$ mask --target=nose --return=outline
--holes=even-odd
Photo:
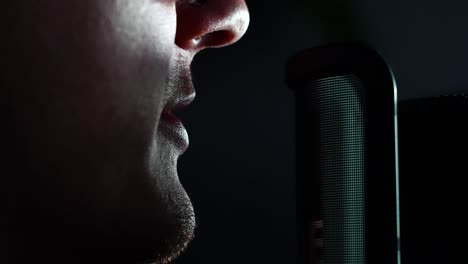
[[[239,40],[246,33],[250,19],[249,12],[245,0],[198,0],[198,2],[181,0],[176,4],[177,18],[176,45],[183,49],[196,52],[206,48],[220,47],[229,45]]]

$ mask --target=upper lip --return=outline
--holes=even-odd
[[[173,98],[169,99],[169,100],[166,104],[163,110],[163,112],[169,113],[173,113],[175,111],[182,110],[186,108],[194,101],[195,97],[195,93],[194,91],[188,95],[183,97]]]
[[[172,114],[172,112],[178,110],[182,110],[186,108],[192,103],[195,98],[195,91],[194,86],[192,80],[192,76],[190,66],[191,58],[186,54],[181,53],[176,56],[172,69],[171,68],[172,74],[168,82],[167,99],[163,108],[163,112]]]

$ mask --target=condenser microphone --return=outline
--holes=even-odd
[[[364,45],[356,43],[338,43],[302,51],[291,58],[288,62],[286,70],[286,79],[288,86],[294,91],[296,108],[296,179],[298,254],[298,264],[322,263],[329,264],[399,264],[399,219],[398,182],[397,127],[397,112],[396,83],[391,70],[382,57],[374,50]]]

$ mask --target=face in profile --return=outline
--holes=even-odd
[[[43,1],[21,0],[7,5],[10,29],[8,47],[8,82],[3,89],[9,111],[7,144],[9,195],[9,241],[12,258],[19,262],[45,258],[52,262],[71,261],[119,263],[167,262],[185,248],[193,235],[195,224],[193,208],[177,174],[177,159],[188,148],[188,134],[174,113],[178,110],[187,107],[196,95],[191,79],[190,65],[197,52],[207,48],[225,46],[236,42],[246,31],[250,18],[244,0],[207,0],[198,2],[189,0],[51,0]]]

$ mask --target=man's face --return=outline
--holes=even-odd
[[[184,248],[193,235],[195,220],[191,203],[179,180],[176,167],[178,158],[188,146],[188,137],[184,128],[173,114],[174,110],[185,107],[195,96],[190,74],[190,64],[196,53],[204,48],[228,45],[238,40],[247,30],[249,16],[244,0],[209,0],[202,3],[186,0],[60,0],[32,1],[22,0],[13,5],[15,30],[11,39],[14,46],[11,80],[8,90],[14,111],[15,147],[21,168],[15,179],[16,208],[22,208],[15,213],[18,232],[32,234],[27,243],[61,248],[69,254],[91,256],[119,262],[134,260],[141,261],[151,259],[161,261],[171,258]]]

